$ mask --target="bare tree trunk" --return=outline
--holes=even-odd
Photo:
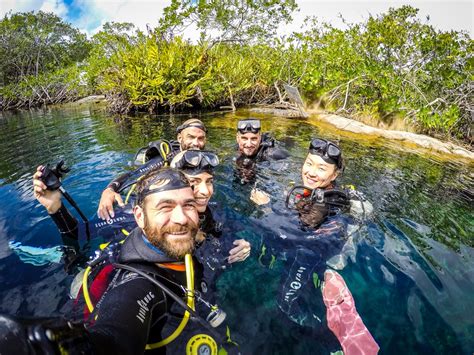
[[[274,86],[277,92],[279,99],[279,103],[283,103],[283,97],[282,99],[281,93],[278,87],[277,82],[274,82]]]

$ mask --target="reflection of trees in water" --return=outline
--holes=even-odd
[[[474,234],[474,223],[470,217],[473,213],[471,196],[469,192],[474,190],[474,183],[469,166],[453,162],[440,162],[428,159],[409,153],[400,153],[380,148],[355,145],[351,150],[346,149],[350,163],[343,181],[353,183],[366,194],[373,203],[377,213],[389,217],[404,217],[430,227],[431,231],[430,237],[448,246],[454,250],[459,250],[460,244],[474,246],[474,241],[468,236]],[[423,247],[422,242],[416,234],[411,236],[415,244]]]
[[[419,250],[416,245],[411,243],[412,239],[389,220],[379,222],[382,228],[376,227],[371,229],[370,238],[373,242],[373,247],[382,254],[387,262],[405,276],[414,282],[415,286],[409,292],[402,290],[402,299],[396,302],[406,301],[408,315],[414,326],[414,334],[420,342],[431,342],[435,340],[426,339],[427,327],[431,327],[433,332],[439,326],[438,322],[430,323],[438,314],[448,326],[445,332],[454,331],[462,346],[467,350],[472,346],[470,330],[474,325],[474,318],[471,313],[465,310],[474,308],[474,300],[471,296],[474,291],[474,249],[467,246],[461,246],[460,252],[453,251],[447,246],[427,237],[429,229],[412,221],[407,221],[405,227],[410,226],[413,235],[415,228],[420,233],[427,233],[419,236],[425,246],[423,251]],[[384,266],[384,282],[393,285],[402,285],[401,275],[396,272],[391,272]],[[447,349],[458,346],[453,338],[442,345]],[[436,336],[440,336],[441,329],[437,329]],[[429,306],[425,304],[424,299],[428,302]],[[423,296],[418,295],[418,290]]]

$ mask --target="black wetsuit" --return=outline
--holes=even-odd
[[[272,264],[275,256],[279,255],[284,261],[284,271],[281,278],[277,301],[279,309],[293,322],[301,326],[308,332],[322,341],[327,349],[334,351],[341,347],[337,339],[327,326],[326,317],[326,308],[323,301],[320,288],[327,266],[326,262],[334,256],[340,254],[347,239],[347,227],[353,221],[350,217],[341,213],[341,210],[328,207],[329,214],[318,228],[301,225],[301,216],[297,217],[288,210],[268,215],[261,221],[263,230],[262,235],[264,248],[259,259],[263,264]],[[272,230],[267,230],[270,225]]]
[[[126,183],[132,180],[132,182],[149,171],[163,167],[166,161],[170,162],[175,155],[179,153],[181,149],[179,142],[175,141],[170,141],[170,152],[167,156],[165,161],[161,155],[159,154],[146,162],[134,171],[124,173],[113,180],[107,185],[107,188],[111,188],[113,191],[118,192],[122,190]]]
[[[164,334],[167,321],[174,316],[174,312],[181,312],[175,316],[179,319],[184,314],[184,310],[172,306],[176,302],[159,287],[143,277],[131,271],[116,268],[113,275],[109,276],[112,280],[95,309],[92,318],[97,315],[97,319],[89,329],[91,342],[95,351],[100,354],[105,353],[135,354],[143,352],[146,344],[158,342],[170,334]],[[136,228],[126,240],[121,248],[118,263],[130,265],[153,276],[163,283],[177,295],[184,298],[184,293],[181,286],[186,287],[186,275],[184,271],[178,271],[155,265],[159,263],[170,263],[175,261],[159,251],[148,243],[140,229]],[[194,259],[195,279],[195,287],[198,291],[202,274],[202,266]],[[177,339],[167,348],[179,349],[183,342]],[[162,347],[150,353],[164,353],[166,348]],[[173,307],[173,314],[169,313]]]
[[[240,153],[236,159],[241,159],[244,157],[250,159],[256,163],[259,162],[273,160],[279,160],[287,158],[289,154],[285,149],[279,148],[275,146],[275,140],[267,133],[263,133],[262,136],[261,142],[257,150],[254,155],[250,156],[245,156]]]
[[[254,181],[256,177],[256,164],[264,161],[281,160],[286,158],[290,155],[287,151],[281,148],[275,147],[275,143],[274,139],[270,137],[268,133],[263,133],[261,142],[255,154],[251,156],[247,156],[239,152],[235,159],[236,165],[235,176],[240,183],[243,184],[249,183]]]

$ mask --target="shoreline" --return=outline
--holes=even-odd
[[[322,111],[319,109],[310,109],[305,111],[309,117],[305,118],[310,124],[312,120],[329,124],[332,127],[344,132],[348,132],[351,137],[357,139],[362,139],[361,134],[364,140],[376,139],[381,137],[393,141],[398,141],[402,144],[396,146],[402,148],[402,145],[418,150],[422,150],[429,154],[439,156],[445,160],[451,156],[461,157],[464,160],[470,163],[474,162],[474,152],[456,144],[449,142],[444,142],[436,138],[421,134],[406,131],[392,130],[374,127],[353,119]],[[285,110],[277,110],[280,112],[274,112],[266,108],[251,107],[249,111],[267,114],[271,114],[284,117],[293,117],[297,116],[302,112]],[[96,103],[106,101],[105,95],[91,95],[68,104],[73,104]]]
[[[420,134],[404,131],[392,130],[388,130],[370,126],[356,120],[329,113],[323,112],[314,109],[306,111],[310,114],[308,121],[315,120],[326,123],[342,131],[349,132],[353,136],[364,135],[364,138],[371,137],[375,139],[382,137],[389,140],[398,141],[403,145],[415,145],[416,148],[424,150],[429,154],[442,155],[443,158],[447,158],[446,155],[460,157],[472,164],[474,160],[474,152],[463,147],[450,142],[444,142],[436,138]]]

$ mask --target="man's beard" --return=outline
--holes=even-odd
[[[198,229],[198,225],[192,221],[188,221],[188,225],[181,225],[163,226],[162,228],[152,227],[149,222],[149,220],[145,214],[145,221],[144,231],[147,238],[151,243],[170,257],[178,260],[183,259],[185,255],[194,252],[196,240],[195,240]],[[191,236],[187,239],[179,239],[172,242],[164,235],[168,233],[187,232],[190,231]]]

